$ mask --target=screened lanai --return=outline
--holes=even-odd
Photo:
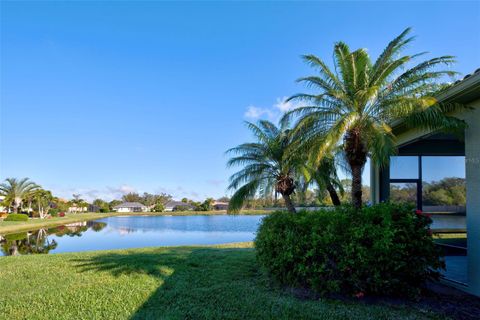
[[[439,132],[431,132],[415,129],[408,129],[399,124],[393,128],[398,138],[398,155],[391,158],[390,165],[381,169],[372,164],[371,171],[371,200],[376,203],[388,200],[394,202],[409,203],[426,213],[431,214],[433,222],[431,227],[437,243],[445,253],[447,269],[443,274],[444,281],[464,290],[480,296],[480,70],[453,86],[438,99],[444,101],[461,103],[469,107],[454,115],[465,120],[468,126],[463,135],[459,137]]]

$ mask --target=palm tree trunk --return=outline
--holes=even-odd
[[[346,157],[350,167],[352,175],[352,186],[351,191],[352,203],[355,208],[359,209],[362,205],[362,171],[365,164],[367,160],[367,149],[365,144],[361,136],[361,132],[360,128],[355,128],[348,131],[345,137],[345,143],[344,145]]]
[[[335,189],[331,183],[331,182],[328,181],[326,187],[327,190],[329,194],[331,199],[334,206],[338,206],[342,204],[341,203],[338,195]]]
[[[351,166],[352,174],[352,184],[351,191],[352,203],[354,207],[358,209],[361,208],[362,204],[362,166],[358,165],[353,165],[355,166]]]
[[[282,196],[285,202],[285,204],[289,212],[294,213],[296,213],[296,210],[289,195],[285,194],[282,194]]]
[[[19,255],[18,247],[17,242],[17,240],[13,240],[9,248],[8,254],[11,256],[15,256]]]

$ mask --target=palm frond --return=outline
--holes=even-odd
[[[260,184],[260,180],[253,180],[239,188],[233,195],[230,200],[229,205],[229,211],[232,212],[238,212],[243,206],[246,200],[254,197]]]

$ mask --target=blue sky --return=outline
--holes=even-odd
[[[3,2],[1,8],[0,177],[28,177],[68,199],[74,191],[89,199],[99,196],[110,199],[128,191],[167,192],[175,196],[201,199],[207,196],[219,197],[226,194],[228,176],[232,171],[225,168],[225,150],[251,138],[242,121],[259,117],[277,119],[281,110],[292,106],[282,104],[283,98],[304,89],[293,80],[313,72],[298,58],[301,54],[314,53],[330,62],[333,43],[342,39],[353,48],[366,47],[374,58],[395,35],[410,25],[417,37],[410,52],[431,51],[430,56],[449,54],[457,56],[459,62],[453,68],[466,75],[480,66],[480,6],[479,2],[306,2],[247,2],[184,2],[178,3],[144,2]]]

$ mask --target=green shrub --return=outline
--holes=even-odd
[[[177,212],[187,211],[191,210],[191,207],[184,205],[186,206],[179,205],[173,208],[175,209],[172,211],[179,211]],[[201,210],[199,211],[203,211],[205,210]]]
[[[432,219],[424,215],[416,213],[408,207],[390,204],[380,204],[370,207],[366,207],[359,211],[347,206],[334,209],[311,212],[302,211],[296,214],[285,212],[278,212],[265,217],[258,231],[255,243],[258,260],[275,278],[285,285],[310,288],[321,294],[331,293],[388,295],[413,297],[419,294],[422,286],[427,279],[438,279],[440,269],[445,267],[439,249],[434,245],[429,228]]]
[[[10,214],[3,220],[6,221],[28,221],[28,215],[24,214]]]
[[[27,238],[27,233],[25,232],[22,232],[18,233],[8,234],[4,236],[6,240],[12,242],[10,241],[22,240]]]
[[[53,217],[57,217],[60,211],[60,210],[56,208],[51,208],[53,209],[50,209],[48,213]]]
[[[152,211],[155,212],[163,212],[165,209],[164,205],[161,203],[157,203],[154,207]]]

